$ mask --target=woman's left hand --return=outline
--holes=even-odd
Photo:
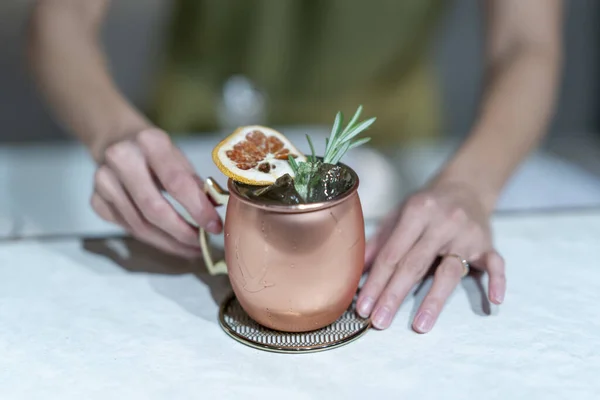
[[[378,232],[367,245],[365,265],[371,268],[369,275],[360,292],[357,305],[359,314],[364,317],[370,316],[374,327],[380,329],[388,328],[399,307],[411,290],[426,274],[436,259],[441,256],[442,260],[435,271],[433,285],[420,306],[412,323],[413,329],[420,333],[426,333],[432,329],[446,301],[462,278],[465,269],[459,257],[466,260],[472,268],[477,268],[489,273],[488,298],[497,305],[503,302],[506,284],[503,259],[493,248],[489,222],[489,216],[476,193],[466,186],[453,183],[438,183],[411,196],[380,228]]]

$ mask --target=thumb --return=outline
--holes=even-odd
[[[382,247],[384,246],[393,231],[398,218],[399,212],[395,211],[384,218],[373,237],[367,242],[365,252],[365,267],[363,273],[370,269]]]

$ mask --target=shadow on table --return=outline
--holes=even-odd
[[[491,305],[488,299],[487,294],[483,282],[483,273],[477,270],[472,269],[468,276],[462,279],[461,285],[466,293],[471,308],[474,314],[481,316],[487,316],[491,315]],[[412,323],[420,305],[430,289],[433,281],[433,275],[437,265],[433,265],[430,269],[428,273],[417,287],[413,293],[414,298],[414,302],[408,324],[412,331]]]
[[[84,250],[109,259],[127,272],[152,274],[162,278],[175,275],[192,275],[209,288],[213,301],[218,305],[231,293],[231,287],[227,276],[223,275],[216,276],[209,274],[202,260],[191,261],[164,253],[133,238],[123,237],[122,238],[100,239],[83,239],[83,246]],[[157,292],[169,298],[188,311],[195,315],[199,315],[200,301],[201,296],[194,296],[194,292],[199,288],[195,285],[191,287],[182,287],[181,281],[169,279],[150,279],[151,284]],[[222,249],[212,249],[212,254],[216,257],[223,257]]]
[[[127,272],[153,274],[160,276],[185,275],[192,275],[209,288],[213,300],[217,306],[231,293],[231,287],[227,275],[214,276],[209,274],[202,260],[192,261],[169,255],[160,251],[133,238],[123,237],[122,238],[84,239],[83,244],[84,250],[109,259],[115,264]],[[200,317],[199,310],[204,308],[199,304],[201,296],[196,296],[197,285],[187,288],[182,286],[180,282],[167,279],[151,280],[154,289],[162,295],[170,299],[189,312]],[[485,316],[491,315],[491,308],[483,282],[483,273],[472,269],[470,274],[460,282],[467,295],[472,310],[476,315]],[[431,288],[432,280],[436,265],[434,265],[413,293],[414,303],[408,323],[409,329],[412,329],[412,322],[421,303]],[[223,254],[222,249],[212,249],[212,254],[217,258],[222,258]]]

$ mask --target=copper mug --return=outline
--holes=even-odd
[[[288,332],[306,332],[324,327],[336,321],[350,305],[357,291],[364,264],[365,240],[364,219],[358,192],[359,181],[355,172],[349,169],[353,177],[353,186],[339,198],[328,202],[297,205],[268,205],[255,202],[241,195],[232,180],[228,181],[228,191],[223,190],[211,177],[205,181],[205,191],[216,205],[227,205],[224,228],[224,241],[225,259],[215,263],[211,255],[206,232],[200,228],[200,241],[206,266],[211,274],[227,273],[234,292],[241,306],[254,321],[268,328]]]

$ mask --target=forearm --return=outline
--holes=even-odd
[[[445,182],[451,181],[468,184],[477,192],[481,194],[485,207],[491,212],[503,187],[514,171],[536,146],[544,135],[552,115],[560,66],[560,55],[558,50],[538,51],[534,48],[521,48],[511,55],[507,55],[508,59],[498,61],[502,66],[498,68],[491,68],[489,79],[482,96],[482,104],[478,118],[470,134],[465,142],[435,180]]]
[[[124,97],[112,81],[96,37],[96,28],[85,23],[77,11],[61,5],[56,7],[42,6],[36,7],[31,20],[28,50],[31,67],[42,92],[58,119],[67,130],[81,140],[90,150],[95,159],[99,160],[101,147],[119,137],[151,125]]]
[[[486,0],[483,14],[486,24],[485,59],[485,83],[478,116],[467,139],[431,184],[458,183],[469,187],[478,196],[488,212],[492,212],[504,185],[519,165],[537,145],[547,130],[553,111],[562,61],[562,23],[563,7],[562,0]]]

